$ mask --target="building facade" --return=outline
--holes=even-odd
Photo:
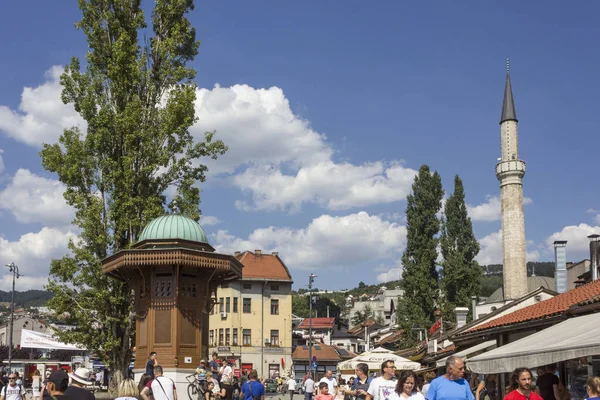
[[[372,310],[372,315],[377,321],[381,321],[383,326],[395,326],[397,322],[396,319],[398,299],[403,296],[404,290],[399,288],[389,289],[383,285],[376,294],[372,296],[366,296],[355,298],[351,295],[346,298],[346,302],[350,307],[348,314],[348,325],[351,327],[354,316],[359,312],[363,312],[367,309]]]
[[[21,342],[22,329],[44,333],[51,333],[52,329],[43,321],[41,321],[27,317],[18,317],[16,315],[13,324],[13,347],[18,348]],[[10,341],[10,323],[0,326],[0,345],[7,346]]]
[[[227,359],[231,362],[236,373],[256,369],[260,377],[268,378],[279,375],[284,376],[291,372],[292,360],[292,279],[288,269],[277,253],[264,254],[259,249],[253,252],[247,251],[242,253],[236,252],[236,257],[244,266],[241,279],[222,283],[219,287],[217,293],[218,302],[209,316],[209,353],[217,353],[219,359]]]

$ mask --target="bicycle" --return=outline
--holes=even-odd
[[[203,395],[205,390],[201,384],[196,378],[196,374],[192,374],[186,377],[186,379],[189,383],[187,389],[188,396],[190,400],[202,400]]]

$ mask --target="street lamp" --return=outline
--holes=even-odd
[[[14,304],[15,284],[15,280],[22,276],[19,272],[18,266],[13,262],[9,263],[11,264],[6,264],[10,271],[13,275],[12,287],[11,304],[10,325],[9,344],[9,353],[8,355],[9,359],[8,370],[9,368],[9,373],[12,372],[12,360],[13,338],[14,312]]]
[[[314,280],[317,276],[312,273],[309,276],[309,282],[308,286],[309,290],[309,370],[313,379],[317,377],[313,374],[312,346],[312,285]]]

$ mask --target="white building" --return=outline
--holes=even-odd
[[[396,314],[398,299],[403,296],[404,292],[401,288],[389,289],[384,286],[382,286],[376,294],[371,296],[364,295],[359,298],[355,298],[351,295],[346,299],[349,306],[351,306],[348,314],[349,326],[353,325],[351,322],[357,312],[364,312],[366,308],[370,308],[373,313],[373,318],[376,320],[383,321],[384,326],[396,325]]]

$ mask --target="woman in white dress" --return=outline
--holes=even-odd
[[[426,400],[421,393],[417,391],[416,383],[417,381],[417,377],[414,371],[409,370],[401,371],[396,387],[395,391],[390,395],[389,400]]]
[[[39,400],[41,394],[42,380],[40,371],[36,369],[33,373],[32,378],[32,395],[34,400]]]

